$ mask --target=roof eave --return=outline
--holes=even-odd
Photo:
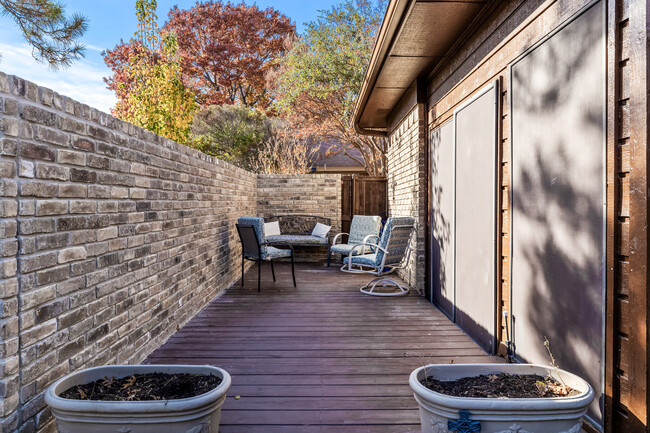
[[[355,103],[352,120],[355,131],[361,135],[387,136],[387,128],[365,128],[360,126],[359,122],[382,67],[389,51],[391,45],[409,6],[415,0],[391,0],[387,8],[387,11],[378,34],[371,58],[365,74],[361,89]]]

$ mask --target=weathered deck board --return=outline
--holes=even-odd
[[[196,364],[212,364],[227,369],[232,376],[233,382],[222,412],[220,433],[407,433],[419,431],[419,414],[408,383],[409,372],[425,363],[457,363],[500,362],[497,358],[490,357],[434,307],[415,294],[399,298],[379,298],[363,295],[357,290],[369,277],[342,273],[338,269],[311,265],[296,265],[297,288],[292,287],[287,265],[279,263],[276,267],[277,282],[273,284],[268,266],[263,267],[261,294],[256,291],[256,270],[246,275],[246,287],[235,286],[213,302],[148,358],[147,363]]]

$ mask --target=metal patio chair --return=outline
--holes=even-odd
[[[408,294],[409,288],[401,285],[394,280],[384,276],[398,269],[404,269],[408,264],[412,249],[411,245],[416,229],[415,219],[411,217],[397,217],[388,219],[378,243],[362,243],[355,245],[345,259],[341,271],[355,273],[367,273],[377,276],[360,289],[361,293],[377,296],[400,296]],[[375,252],[370,254],[355,255],[355,250],[371,246]],[[393,286],[398,290],[392,292],[374,291],[379,284],[384,287]]]
[[[273,259],[286,258],[291,258],[291,268],[294,288],[296,286],[295,273],[294,269],[293,248],[290,244],[286,244],[290,249],[282,249],[270,246],[266,243],[263,237],[263,220],[260,218],[240,218],[236,226],[242,245],[242,268],[241,285],[244,286],[245,260],[257,261],[258,265],[258,292],[261,292],[261,261],[270,261],[274,283],[276,281],[273,263]]]
[[[348,256],[355,245],[372,242],[375,243],[379,240],[379,235],[381,228],[381,216],[376,216],[354,215],[351,222],[350,229],[350,233],[340,233],[335,236],[331,244],[328,248],[328,258],[327,260],[329,268],[332,253]],[[356,248],[354,253],[358,255],[373,251],[370,247]],[[343,236],[348,236],[347,243],[337,243]]]

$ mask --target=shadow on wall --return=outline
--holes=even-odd
[[[597,395],[601,395],[602,372],[604,283],[603,279],[604,243],[604,112],[605,67],[601,4],[590,9],[514,65],[512,69],[512,174],[512,288],[513,338],[518,356],[532,362],[550,362],[544,344],[544,336],[549,339],[553,353],[560,367],[580,375],[591,383]],[[601,418],[602,398],[590,410],[590,415],[596,419]]]
[[[241,247],[236,230],[232,231],[230,225],[226,219],[225,222],[225,226],[224,230],[220,233],[219,240],[219,245],[223,245],[222,250],[217,252],[216,259],[218,261],[222,259],[227,260],[232,266],[235,262],[233,257],[231,257],[232,251],[230,247],[231,235],[234,241],[240,246],[236,252],[236,257],[240,259],[242,254]],[[221,271],[220,277],[222,277],[230,271],[225,269]]]
[[[577,361],[587,349],[600,351],[600,344],[593,344],[602,340],[601,318],[602,314],[602,265],[600,253],[602,249],[603,207],[553,175],[553,171],[538,153],[537,158],[538,169],[533,177],[529,171],[522,171],[519,188],[525,192],[513,200],[514,217],[526,220],[525,225],[532,231],[525,235],[531,240],[517,249],[522,255],[516,259],[525,262],[528,274],[524,282],[521,275],[517,276],[513,297],[517,295],[518,289],[525,284],[529,290],[526,302],[530,304],[528,319],[540,336],[540,351],[544,352],[542,336],[547,336],[555,350],[555,355],[562,368],[577,371],[585,369]],[[560,165],[567,163],[567,155],[559,154],[557,158]],[[543,204],[538,201],[538,197],[545,197]]]
[[[443,151],[442,146],[453,146],[453,143],[444,143],[442,137],[442,127],[431,133],[431,183],[432,187],[430,212],[431,216],[431,259],[433,268],[431,273],[433,296],[433,300],[436,304],[448,317],[452,318],[454,297],[453,288],[453,281],[450,279],[453,273],[453,259],[449,263],[446,259],[452,252],[452,225],[453,211],[447,206],[449,201],[453,201],[453,184],[446,185],[442,175],[445,169],[449,170],[449,167],[445,166],[439,157]],[[452,269],[447,270],[448,264]]]

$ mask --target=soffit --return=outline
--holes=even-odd
[[[355,109],[355,121],[360,128],[385,128],[389,114],[416,79],[426,76],[444,57],[456,41],[463,33],[485,5],[486,0],[454,1],[423,1],[411,0],[410,4],[403,9],[403,17],[386,17],[385,23],[399,18],[401,22],[393,34],[382,33],[384,40],[377,41],[375,50],[386,43],[390,44],[386,54],[371,65],[367,72],[364,85]],[[397,3],[409,0],[392,0]]]

